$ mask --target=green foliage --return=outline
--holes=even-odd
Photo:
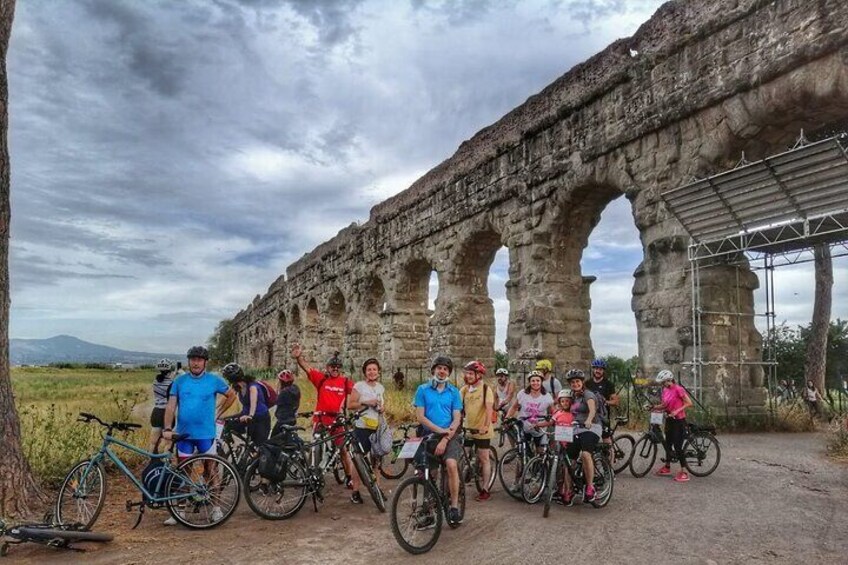
[[[101,443],[101,427],[77,422],[78,412],[91,412],[105,420],[128,421],[145,424],[148,408],[142,404],[148,397],[152,373],[145,371],[87,369],[76,366],[66,369],[54,367],[13,368],[12,381],[20,417],[23,449],[36,475],[43,483],[53,485],[60,481],[73,463],[92,454]],[[145,446],[148,432],[143,429],[126,436],[134,445]],[[125,451],[120,456],[131,464],[140,462],[140,458]]]
[[[791,379],[799,383],[804,380],[804,367],[807,343],[811,329],[810,325],[791,328],[784,323],[772,330],[769,336],[770,343],[774,349],[775,359],[778,364],[778,379]],[[825,380],[827,387],[832,388],[841,388],[841,378],[848,374],[848,321],[838,319],[830,323],[827,346]]]
[[[607,377],[615,383],[620,385],[628,382],[632,374],[634,374],[640,365],[640,360],[638,356],[634,356],[627,360],[621,358],[614,355],[608,355],[601,358],[607,363],[607,368],[606,373]]]
[[[236,338],[234,321],[230,319],[220,321],[213,333],[209,338],[207,343],[210,356],[210,364],[217,366],[222,366],[234,360],[235,356],[235,340]]]
[[[832,428],[828,434],[827,451],[830,456],[841,459],[848,459],[848,416],[844,420],[834,421]]]
[[[509,363],[508,355],[505,351],[499,350],[495,350],[495,370],[502,368],[508,368],[508,361]]]

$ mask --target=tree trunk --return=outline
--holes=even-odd
[[[8,333],[10,292],[8,263],[10,227],[10,163],[7,140],[8,120],[8,86],[6,68],[6,60],[16,0],[0,0],[0,517],[24,517],[31,513],[32,507],[44,501],[44,495],[34,479],[21,447],[20,425],[12,391],[9,367],[9,350]]]
[[[824,394],[827,346],[831,313],[833,276],[832,261],[829,245],[819,245],[814,248],[815,266],[815,296],[810,335],[807,345],[805,363],[805,378],[813,383],[820,392]]]

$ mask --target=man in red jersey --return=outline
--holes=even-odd
[[[326,414],[321,416],[313,415],[313,428],[324,427],[329,428],[331,433],[336,433],[340,431],[332,427],[335,420],[336,415],[341,414],[348,404],[354,407],[359,406],[359,393],[353,388],[354,382],[341,373],[342,361],[337,351],[327,362],[325,373],[310,366],[303,355],[302,347],[298,342],[292,346],[291,354],[317,390],[317,397],[315,412],[321,412]],[[351,459],[347,450],[342,450],[342,460],[346,475],[351,478],[353,472]],[[351,498],[351,502],[358,504],[363,503],[356,490]],[[341,445],[344,439],[342,435],[335,439],[336,445]]]

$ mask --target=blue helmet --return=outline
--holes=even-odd
[[[607,365],[605,361],[603,359],[597,358],[592,361],[591,366],[593,369],[596,368],[606,369]]]

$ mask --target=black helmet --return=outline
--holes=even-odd
[[[431,366],[431,374],[437,365],[441,365],[446,366],[451,373],[453,370],[453,362],[449,357],[445,356],[438,356],[433,359]]]
[[[340,356],[340,351],[335,351],[332,357],[328,359],[326,364],[328,367],[332,367],[343,368],[343,362]]]
[[[209,360],[209,353],[206,347],[197,345],[188,349],[187,356],[188,359],[195,357],[201,358],[205,360]]]
[[[241,367],[236,363],[229,363],[223,367],[221,373],[224,378],[228,381],[232,383],[237,382],[244,379],[244,373]]]

